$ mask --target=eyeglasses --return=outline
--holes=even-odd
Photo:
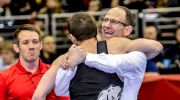
[[[123,26],[127,26],[129,25],[125,23],[114,19],[102,18],[101,17],[101,21],[106,22],[110,21],[111,24],[122,24]]]

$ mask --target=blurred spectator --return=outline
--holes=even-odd
[[[1,35],[0,38],[0,45],[1,47],[4,42],[4,39]]]
[[[120,6],[124,6],[124,0],[112,0],[111,3],[111,8],[116,7],[120,5]]]
[[[41,8],[39,13],[44,14],[48,14],[59,13],[63,12],[63,10],[61,6],[61,4],[59,0],[46,0],[45,8],[44,6],[42,9]]]
[[[10,6],[11,10],[13,15],[32,15],[33,18],[36,17],[40,9],[45,6],[45,0],[12,0]]]
[[[56,40],[53,36],[49,35],[44,35],[42,38],[42,43],[43,47],[42,45],[42,50],[40,54],[40,57],[44,63],[49,64],[51,64],[55,59],[57,57],[56,52],[57,45],[56,44]]]
[[[84,1],[82,0],[66,0],[68,7],[67,6],[68,12],[74,12],[83,11],[87,10],[84,4]]]
[[[159,73],[158,68],[158,67],[162,67],[164,65],[160,62],[162,62],[162,56],[163,58],[162,54],[163,55],[162,53],[160,54],[156,57],[152,59],[147,61],[147,65],[146,72],[150,72]],[[147,26],[144,30],[144,32],[143,37],[149,39],[153,40],[157,40],[158,36],[158,30],[156,26],[154,25],[151,25]]]
[[[6,11],[11,9],[9,7],[9,6],[11,2],[11,0],[0,0],[0,15],[3,16],[1,15],[5,16]]]
[[[101,9],[104,11],[109,10],[109,8],[117,7],[119,5],[123,6],[124,4],[124,0],[94,0],[100,2],[101,6]]]
[[[12,14],[15,15],[28,15],[32,13],[33,11],[30,4],[29,0],[12,0],[11,3],[10,7],[12,11]]]
[[[141,1],[143,0],[129,0],[129,3],[126,5],[125,6],[130,9],[138,9],[139,11],[143,11],[142,10],[147,8],[147,6],[144,1],[145,0]]]
[[[29,0],[30,5],[32,10],[32,16],[35,17],[36,17],[40,10],[41,9],[44,7],[45,7],[46,3],[46,0]]]
[[[176,35],[175,35],[177,42],[177,43],[170,48],[170,49],[165,52],[166,56],[166,57],[169,61],[169,67],[172,68],[176,68],[178,69],[174,70],[175,71],[171,73],[180,73],[180,26],[179,26],[176,31]]]
[[[101,9],[101,5],[99,1],[97,0],[92,0],[89,2],[88,11],[86,12],[91,13],[101,10],[99,9]]]
[[[0,6],[3,6],[8,4],[12,1],[10,0],[0,0]]]
[[[157,0],[157,7],[179,7],[180,5],[180,4],[179,0]]]
[[[0,16],[4,16],[9,17],[10,20],[1,20],[0,23],[0,28],[4,28],[6,26],[12,26],[14,22],[15,21],[11,20],[12,12],[10,8],[10,6],[11,0],[0,0]]]
[[[0,38],[0,67],[4,66],[3,65],[2,56],[2,46],[4,42],[4,39],[1,35]]]
[[[176,24],[179,25],[180,25],[180,19],[177,19]]]
[[[45,4],[45,1],[43,0],[12,0],[10,5],[10,9],[12,13],[12,15],[30,15],[33,17],[29,20],[17,20],[13,23],[18,25],[23,24],[32,24],[38,13],[41,7],[45,6],[44,2]]]
[[[5,42],[3,45],[2,50],[1,48],[2,57],[3,65],[0,69],[1,70],[3,70],[9,68],[11,65],[16,63],[16,54],[14,50],[13,49],[13,43],[11,42]]]
[[[45,25],[44,20],[36,18],[33,23],[33,25],[38,28],[39,28],[39,29],[43,34],[45,31],[45,27],[46,29]]]
[[[119,5],[119,0],[112,0],[111,3],[111,8],[116,7]]]
[[[158,30],[156,26],[152,25],[147,25],[149,26],[145,27],[143,37],[147,39],[157,40],[158,36]]]
[[[48,19],[49,23],[53,22],[52,21],[52,14],[57,13],[62,13],[63,11],[61,4],[59,0],[46,0],[46,6],[39,10],[41,11],[38,13],[43,14],[48,14]],[[50,33],[52,31],[51,27],[52,29],[51,24],[49,24],[48,28]]]
[[[156,0],[146,0],[145,3],[147,6],[147,8],[156,8],[157,4],[156,6]]]
[[[100,1],[102,5],[102,9],[107,9],[108,7],[108,10],[111,6],[111,4],[112,0],[98,0]]]
[[[180,50],[180,26],[179,26],[176,31],[176,37],[177,43],[177,47],[179,47],[179,50],[178,51]],[[180,53],[179,51],[178,54],[178,55],[180,55]],[[180,60],[180,56],[179,57]]]

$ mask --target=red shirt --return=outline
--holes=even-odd
[[[45,72],[49,69],[49,65],[45,64],[40,60],[39,61],[39,66],[36,72],[34,73],[27,72],[21,64],[19,59],[18,62],[14,65],[13,65],[8,69],[1,72],[0,73],[0,100],[31,100],[33,94],[41,78]],[[47,100],[70,100],[69,97],[59,97],[55,96],[55,95],[54,91],[47,96]]]

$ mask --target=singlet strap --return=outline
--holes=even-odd
[[[106,41],[98,41],[97,44],[97,52],[98,54],[103,53],[104,53],[108,54],[107,45]]]

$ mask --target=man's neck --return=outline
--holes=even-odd
[[[89,38],[91,39],[84,40],[84,41],[79,43],[79,46],[83,47],[84,50],[91,53],[96,53],[96,47],[97,39],[95,38]]]
[[[86,40],[85,40],[79,43],[78,45],[81,46],[85,45],[89,43],[93,43],[97,42],[97,39],[95,38],[91,38]]]
[[[39,59],[35,60],[36,61],[28,62],[26,61],[20,57],[20,59],[21,63],[25,70],[32,73],[36,72],[37,68],[38,70],[39,63]]]

